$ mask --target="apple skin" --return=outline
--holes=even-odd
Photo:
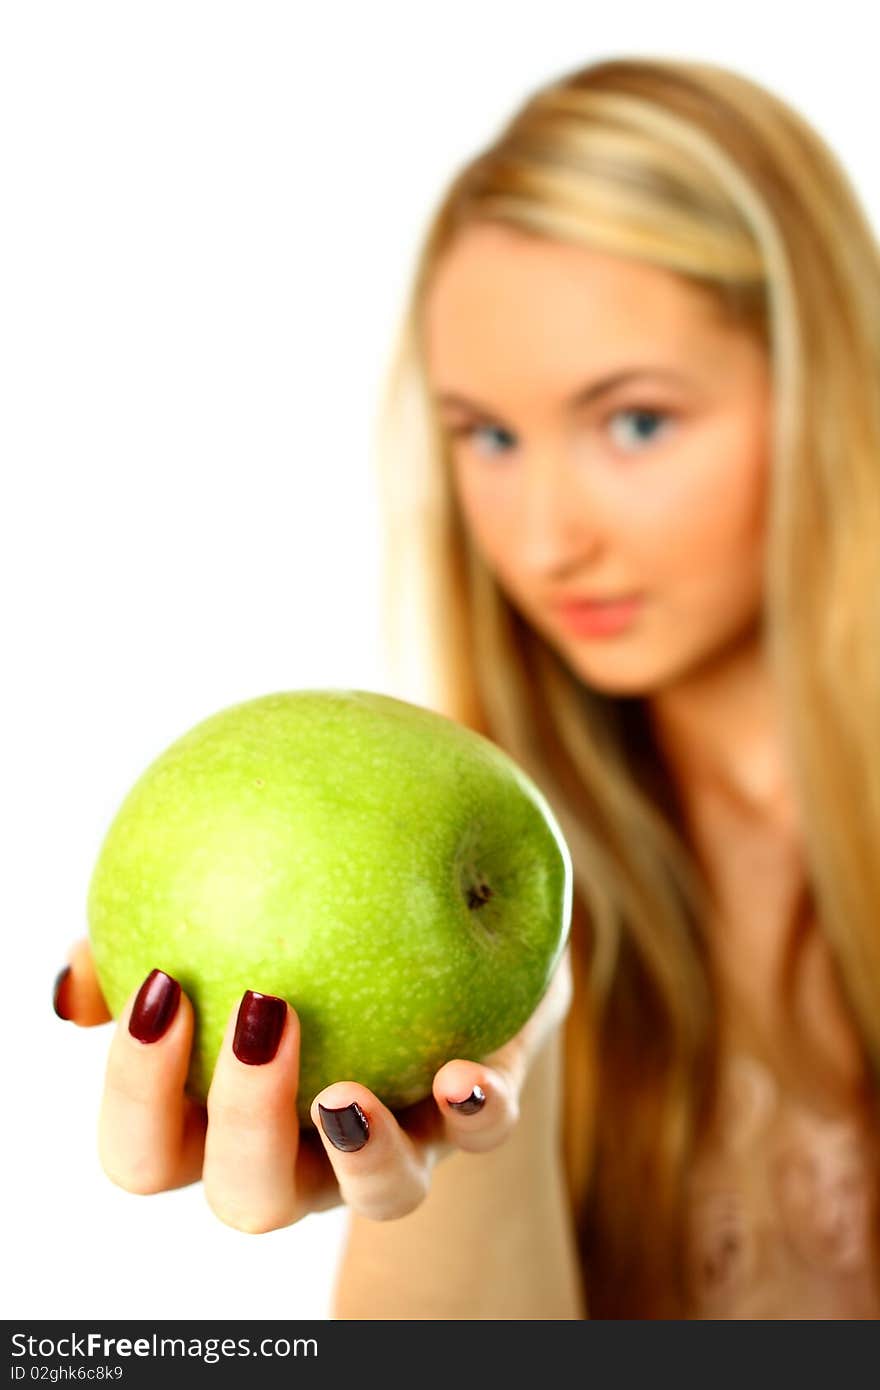
[[[545,991],[569,934],[572,897],[571,853],[546,800],[525,772],[492,741],[435,711],[383,694],[356,689],[280,691],[225,708],[189,730],[151,764],[126,796],[101,846],[88,889],[89,932],[98,980],[114,1018],[154,966],[177,978],[194,1005],[196,1028],[186,1091],[204,1102],[230,1014],[247,988],[285,997],[302,1023],[298,1118],[310,1128],[309,1106],[317,1093],[334,1080],[357,1080],[395,1110],[429,1095],[436,1069],[452,1058],[479,1060],[511,1038],[529,1018]]]

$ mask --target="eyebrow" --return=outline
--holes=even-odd
[[[652,366],[637,366],[614,372],[581,387],[563,403],[570,409],[576,409],[591,403],[622,384],[633,379],[645,377],[671,379],[688,384],[692,381],[686,374],[675,369]],[[435,397],[438,405],[459,406],[489,415],[496,415],[493,410],[459,393],[444,391]]]

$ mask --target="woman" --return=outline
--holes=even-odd
[[[270,1230],[342,1199],[353,1209],[334,1313],[352,1318],[863,1317],[880,1313],[880,856],[880,261],[870,227],[839,163],[797,113],[747,78],[703,63],[615,59],[585,67],[536,92],[446,192],[427,232],[390,382],[382,456],[400,566],[391,575],[396,599],[426,577],[419,617],[429,639],[439,709],[493,738],[522,764],[547,794],[571,847],[577,883],[571,945],[543,1002],[522,1033],[492,1058],[447,1062],[428,1102],[397,1118],[355,1081],[334,1082],[312,1105],[318,1136],[297,1136],[292,1115],[299,1024],[290,1006],[247,997],[230,1027],[205,1114],[183,1096],[193,1012],[176,985],[157,975],[125,1009],[111,1047],[101,1125],[101,1158],[111,1178],[136,1192],[203,1179],[211,1208],[240,1230]],[[82,1024],[107,1019],[85,943],[78,946],[60,989],[59,1010]],[[261,1051],[258,1024],[274,1008],[275,1031]]]

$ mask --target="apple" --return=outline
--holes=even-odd
[[[285,997],[301,1022],[299,1120],[309,1128],[313,1096],[334,1080],[357,1080],[395,1110],[429,1095],[436,1069],[452,1058],[479,1060],[511,1038],[529,1018],[546,989],[571,927],[572,875],[570,852],[544,796],[517,763],[487,737],[427,708],[379,693],[344,689],[304,689],[269,694],[222,709],[181,736],[148,767],[125,797],[102,843],[88,889],[88,925],[98,980],[114,1017],[154,966],[177,978],[194,1006],[196,1026],[187,1091],[204,1101],[230,1014],[247,988]]]

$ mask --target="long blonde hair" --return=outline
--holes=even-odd
[[[422,306],[434,267],[457,233],[473,221],[501,223],[535,235],[635,258],[675,272],[715,295],[722,311],[756,335],[768,353],[774,383],[773,468],[767,535],[764,633],[782,705],[789,766],[803,819],[806,855],[818,913],[874,1081],[880,1080],[880,255],[869,224],[840,162],[804,120],[780,99],[742,75],[707,63],[623,57],[578,69],[531,95],[486,148],[460,171],[433,212],[416,267],[378,418],[378,464],[387,513],[386,605],[395,660],[417,634],[423,644],[436,708],[493,738],[527,769],[553,805],[572,851],[576,891],[572,937],[576,997],[567,1022],[563,1153],[592,1317],[682,1317],[686,1299],[681,1253],[686,1172],[718,1078],[717,996],[703,931],[712,897],[685,833],[680,805],[648,735],[642,700],[610,698],[585,686],[506,598],[472,546],[453,499],[448,458],[430,398],[424,356]]]

